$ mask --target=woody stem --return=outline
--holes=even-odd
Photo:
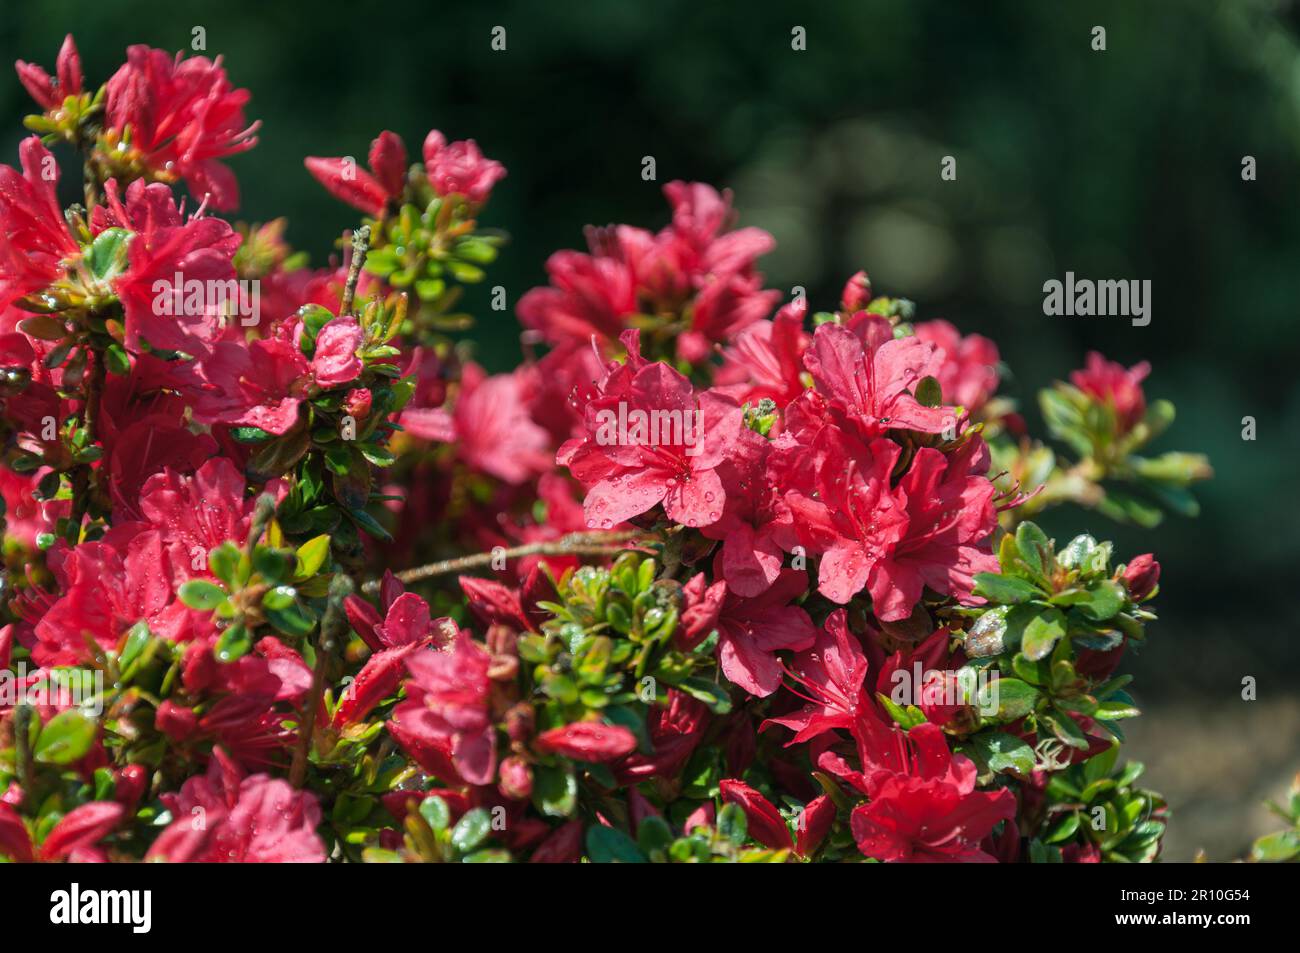
[[[348,315],[353,313],[353,305],[356,289],[368,250],[370,237],[370,226],[362,226],[353,233],[351,240],[352,254],[341,304],[340,315]]]
[[[498,549],[431,563],[401,571],[395,574],[400,581],[408,583],[443,575],[487,566],[500,559],[508,560],[533,555],[545,555],[598,556],[615,555],[627,549],[626,543],[643,535],[640,531],[628,530],[615,532],[573,533],[558,540],[528,544],[506,549]],[[363,584],[363,591],[370,593],[377,592],[381,584],[377,579]]]

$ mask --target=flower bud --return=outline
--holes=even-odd
[[[852,313],[862,310],[870,303],[872,296],[872,289],[870,280],[865,271],[860,270],[848,279],[842,293],[842,310]]]
[[[1138,555],[1127,565],[1123,574],[1123,581],[1133,601],[1141,601],[1147,598],[1156,587],[1160,576],[1160,566],[1151,553]]]
[[[502,796],[512,800],[526,800],[532,794],[533,778],[530,767],[519,757],[511,756],[502,760],[499,766],[500,781],[499,790]]]
[[[372,394],[368,388],[353,388],[346,394],[343,406],[344,412],[357,420],[363,420],[369,415],[372,405]]]
[[[176,742],[181,742],[194,733],[197,723],[197,717],[192,709],[178,705],[169,700],[165,700],[159,705],[155,715],[155,727]]]

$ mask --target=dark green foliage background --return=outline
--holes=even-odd
[[[580,244],[583,224],[623,221],[657,227],[666,219],[657,184],[640,180],[641,156],[655,155],[660,179],[700,179],[735,188],[742,221],[771,229],[780,249],[763,263],[774,286],[802,285],[828,305],[848,272],[866,266],[879,290],[917,299],[924,317],[944,316],[997,340],[1011,373],[1005,387],[1037,422],[1034,391],[1080,364],[1088,347],[1122,361],[1152,360],[1149,392],[1175,400],[1180,417],[1159,448],[1208,451],[1219,477],[1199,490],[1205,508],[1200,520],[1171,519],[1155,533],[1115,529],[1097,516],[1059,511],[1044,524],[1063,539],[1081,530],[1114,537],[1122,555],[1155,549],[1166,570],[1159,623],[1135,668],[1142,697],[1228,704],[1239,700],[1241,675],[1257,676],[1261,698],[1296,694],[1296,582],[1300,397],[1294,375],[1300,328],[1300,72],[1294,7],[1268,2],[947,3],[927,0],[801,4],[549,2],[414,4],[230,0],[217,4],[5,0],[0,25],[0,61],[24,57],[51,67],[62,34],[75,32],[91,79],[104,80],[130,42],[188,50],[193,25],[206,27],[208,53],[224,55],[233,80],[254,92],[250,115],[265,120],[260,147],[232,161],[244,187],[243,218],[290,217],[290,239],[321,264],[353,215],[314,184],[300,164],[303,154],[362,156],[381,127],[401,132],[414,153],[431,125],[455,138],[472,137],[510,169],[484,220],[513,235],[488,284],[503,283],[512,301],[542,278],[547,253]],[[1071,269],[1081,277],[1151,279],[1155,319],[1144,329],[1117,318],[1048,318],[1042,314],[1042,283]],[[471,301],[481,316],[479,355],[489,367],[503,371],[519,359],[514,319],[489,312],[485,285]],[[12,162],[27,98],[13,77],[0,82],[5,160]],[[490,51],[490,30],[499,23],[508,29],[508,52]],[[939,181],[940,158],[958,157],[958,181]],[[793,24],[807,27],[808,52],[789,49]],[[1094,24],[1107,26],[1108,51],[1089,49]],[[1258,159],[1258,182],[1241,182],[1241,158]],[[1239,438],[1245,414],[1258,419],[1258,441]]]

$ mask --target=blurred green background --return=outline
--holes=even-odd
[[[762,263],[774,287],[806,286],[815,304],[832,305],[846,275],[865,266],[879,291],[916,299],[922,317],[944,317],[995,339],[1011,372],[1004,385],[1038,425],[1033,393],[1078,365],[1091,347],[1125,363],[1152,361],[1148,393],[1175,401],[1180,419],[1156,447],[1208,452],[1218,477],[1199,491],[1205,509],[1198,520],[1171,519],[1153,533],[1117,528],[1090,514],[1060,511],[1044,522],[1062,539],[1082,530],[1115,538],[1123,555],[1154,549],[1164,566],[1160,614],[1147,649],[1128,663],[1147,716],[1130,723],[1133,746],[1177,812],[1166,856],[1184,860],[1200,845],[1216,860],[1238,855],[1268,821],[1258,805],[1300,767],[1299,611],[1295,600],[1300,401],[1294,370],[1300,337],[1300,10],[1281,0],[1053,3],[824,0],[809,4],[597,2],[388,5],[324,0],[308,3],[226,0],[218,6],[126,0],[91,5],[63,0],[7,0],[0,24],[0,59],[52,64],[64,32],[77,35],[90,83],[107,79],[130,42],[188,50],[194,26],[205,28],[208,55],[223,55],[233,81],[254,93],[249,116],[265,120],[258,148],[232,161],[244,191],[241,219],[290,218],[289,239],[322,265],[353,214],[318,187],[301,166],[303,155],[362,155],[382,127],[401,133],[414,154],[429,127],[473,139],[510,169],[483,219],[513,236],[487,284],[504,284],[512,302],[542,279],[547,253],[580,244],[583,224],[622,221],[658,228],[667,218],[658,185],[676,177],[733,187],[743,222],[771,230],[779,248]],[[1041,284],[1070,270],[1081,277],[1151,279],[1154,320],[1142,329],[1121,318],[1044,317]],[[487,286],[479,289],[480,359],[497,371],[518,362],[517,326],[485,308]],[[5,160],[12,162],[28,100],[12,76],[0,84]],[[660,183],[641,181],[641,158],[655,156]],[[958,180],[940,181],[942,156],[957,158]],[[1258,701],[1242,702],[1242,677],[1258,679]],[[1244,155],[1256,157],[1258,181],[1241,181]],[[491,29],[506,27],[507,51],[490,49]],[[1240,439],[1245,415],[1257,418],[1258,440]],[[807,51],[791,50],[793,26],[807,29]],[[1091,50],[1093,26],[1107,28],[1107,50]]]

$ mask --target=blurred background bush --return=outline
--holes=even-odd
[[[1081,363],[1091,347],[1127,364],[1150,359],[1149,393],[1174,400],[1180,417],[1157,448],[1207,451],[1218,477],[1197,490],[1204,508],[1199,520],[1172,518],[1152,533],[1115,527],[1088,513],[1059,511],[1043,522],[1062,539],[1083,530],[1116,539],[1120,554],[1154,549],[1164,566],[1160,616],[1147,649],[1128,663],[1146,716],[1130,723],[1132,747],[1175,810],[1166,857],[1185,860],[1203,846],[1213,860],[1242,856],[1251,836],[1272,827],[1259,802],[1280,794],[1300,761],[1299,612],[1294,594],[1300,525],[1300,393],[1294,373],[1300,336],[1300,11],[1284,0],[1062,3],[825,0],[815,5],[738,2],[405,4],[228,0],[212,10],[144,0],[88,5],[70,0],[9,0],[0,27],[0,59],[52,63],[63,34],[75,32],[90,82],[105,80],[131,42],[188,51],[194,26],[205,28],[208,55],[223,55],[234,81],[254,93],[249,115],[264,120],[259,148],[232,161],[244,191],[242,219],[290,218],[289,239],[322,265],[354,215],[319,189],[300,164],[304,154],[362,156],[381,127],[400,132],[414,152],[430,127],[473,139],[510,169],[484,219],[513,237],[488,283],[506,286],[511,302],[543,279],[543,261],[553,249],[580,246],[582,225],[622,221],[659,228],[667,214],[658,186],[675,177],[733,187],[743,222],[771,230],[779,247],[763,264],[774,287],[806,286],[815,305],[830,305],[848,273],[865,266],[879,292],[916,299],[922,317],[943,317],[996,339],[1009,370],[1004,386],[1041,433],[1033,394]],[[1142,329],[1121,318],[1044,317],[1042,282],[1071,270],[1081,277],[1151,279],[1154,320]],[[480,317],[478,355],[492,370],[513,367],[520,355],[514,318],[488,311],[486,285],[468,302]],[[13,162],[28,101],[14,78],[0,83],[5,161]],[[659,183],[641,181],[641,158],[656,157]],[[958,180],[940,181],[942,156],[957,157]],[[1242,157],[1256,157],[1258,181],[1242,182]],[[1258,680],[1258,701],[1242,702],[1242,677]],[[792,26],[807,29],[807,51],[791,50]],[[1258,419],[1258,440],[1240,439],[1245,415]],[[507,51],[490,50],[495,25],[507,28]],[[1093,26],[1107,28],[1106,52],[1090,48]]]

